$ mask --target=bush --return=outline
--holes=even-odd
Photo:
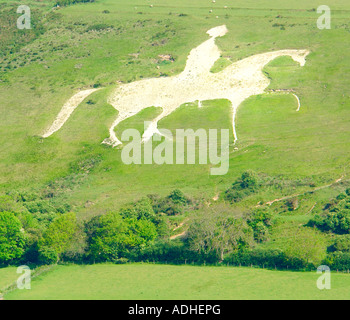
[[[47,264],[48,265],[57,263],[59,259],[59,256],[56,250],[53,248],[48,247],[44,246],[39,249],[39,258],[38,256],[39,261],[43,264]]]
[[[168,263],[179,264],[195,262],[196,263],[214,263],[218,261],[215,254],[199,254],[193,251],[191,251],[187,245],[180,241],[159,241],[148,247],[143,249],[135,254],[132,259],[135,261],[155,262]]]
[[[254,233],[254,239],[258,242],[263,242],[268,240],[269,236],[269,228],[271,227],[272,223],[271,218],[272,220],[272,214],[265,209],[258,209],[254,211],[248,216],[247,221],[248,225],[253,229]]]
[[[151,221],[155,219],[156,215],[153,209],[151,200],[148,198],[144,198],[139,201],[132,204],[120,210],[121,215],[125,218],[136,219],[138,220],[143,219],[149,220]]]
[[[338,234],[350,234],[350,210],[343,210],[338,212],[329,212],[324,216],[317,215],[311,219],[308,223],[309,226],[316,227],[322,231],[326,232],[329,231]]]
[[[56,6],[66,6],[79,3],[87,3],[91,2],[90,3],[95,2],[95,0],[59,0],[56,2]]]
[[[88,32],[91,31],[97,31],[97,32],[109,29],[109,28],[113,28],[114,27],[106,24],[94,24],[96,25],[89,26],[86,31]]]
[[[230,202],[230,203],[239,202],[250,195],[258,191],[261,185],[260,180],[258,176],[254,171],[248,170],[242,174],[241,178],[236,181],[232,184],[231,188],[225,191],[224,195],[224,199]]]
[[[259,180],[258,176],[254,171],[250,170],[248,170],[242,174],[241,181],[240,185],[242,189],[249,189],[253,191],[255,191],[259,186]]]
[[[330,252],[340,251],[341,252],[350,252],[350,237],[349,235],[345,235],[336,239],[335,242],[329,249]]]
[[[150,195],[148,196],[151,201],[153,209],[155,213],[164,213],[169,216],[179,215],[184,213],[186,209],[191,209],[191,205],[193,205],[192,201],[181,192],[181,191],[177,189],[172,191],[170,195],[164,198],[160,198],[159,196],[155,195]]]
[[[186,205],[190,203],[190,200],[185,196],[183,192],[178,189],[173,190],[175,191],[170,192],[172,193],[168,196],[168,199],[172,201],[173,203],[178,204]]]
[[[328,255],[323,264],[328,266],[332,269],[334,270],[345,271],[350,270],[350,253],[346,252],[336,252]]]
[[[236,252],[231,254],[226,257],[224,262],[232,264],[238,266],[240,265],[245,266],[250,266],[250,265],[269,268],[288,269],[292,269],[297,270],[304,269],[311,266],[308,262],[300,258],[292,257],[288,256],[287,254],[280,250],[270,250],[254,249],[256,250],[248,251]]]

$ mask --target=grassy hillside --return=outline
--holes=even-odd
[[[212,267],[176,266],[160,265],[106,265],[80,266],[58,266],[51,272],[37,278],[33,281],[31,290],[17,290],[5,296],[6,300],[47,299],[118,299],[127,300],[139,299],[143,300],[152,299],[179,299],[184,300],[193,299],[218,300],[237,299],[241,300],[250,299],[336,299],[349,299],[350,278],[344,274],[332,274],[332,290],[319,290],[316,285],[319,274],[308,272],[286,272],[263,270],[250,268]]]
[[[240,173],[249,168],[264,173],[294,180],[311,177],[318,186],[334,180],[348,172],[348,119],[349,97],[346,93],[349,79],[340,75],[349,69],[348,59],[347,26],[347,2],[338,0],[334,6],[341,10],[333,11],[333,30],[318,30],[316,26],[317,14],[312,10],[318,3],[311,1],[299,1],[289,4],[265,1],[258,4],[238,2],[226,9],[220,1],[214,4],[209,1],[178,2],[175,8],[170,1],[154,2],[151,9],[149,1],[123,1],[101,0],[94,3],[74,5],[49,12],[48,7],[41,7],[43,33],[3,60],[2,64],[10,65],[10,70],[1,74],[0,91],[2,99],[1,110],[1,146],[0,181],[2,190],[44,188],[48,183],[69,176],[69,166],[83,156],[92,158],[99,154],[102,161],[73,192],[67,192],[66,196],[84,216],[87,212],[105,210],[147,194],[149,190],[164,194],[176,186],[194,195],[214,196],[216,191],[225,189]],[[120,160],[120,151],[105,147],[99,143],[108,135],[108,128],[117,113],[105,100],[117,81],[127,82],[142,78],[178,74],[183,68],[189,51],[208,37],[204,34],[209,28],[225,23],[231,32],[217,42],[223,51],[223,59],[233,61],[256,53],[285,48],[306,48],[312,51],[304,68],[299,67],[288,58],[280,58],[269,65],[265,70],[272,79],[271,88],[295,88],[302,101],[301,113],[295,113],[296,104],[292,96],[264,95],[251,98],[240,107],[237,120],[239,140],[238,151],[230,154],[230,172],[224,177],[213,177],[208,175],[209,166],[124,166]],[[76,90],[97,84],[107,88],[91,96],[94,104],[80,106],[60,132],[45,140],[39,137],[51,123],[64,103]],[[167,128],[173,123],[180,123],[185,127],[203,126],[195,112],[189,113],[184,107],[161,122],[161,126]],[[213,128],[228,127],[229,107],[224,112],[226,101],[218,102],[220,115],[210,118],[210,114],[217,110],[214,102],[200,112],[209,119],[207,126]],[[172,63],[160,63],[159,54],[171,54],[176,60]],[[83,206],[87,201],[94,204],[87,209]],[[143,119],[135,115],[135,122]],[[275,24],[284,25],[283,30]]]
[[[163,0],[104,0],[55,8],[56,1],[26,1],[32,12],[32,30],[16,30],[18,1],[0,0],[0,211],[23,212],[19,199],[3,198],[3,194],[25,194],[28,202],[37,202],[69,208],[82,220],[119,209],[125,204],[151,194],[166,196],[174,189],[180,189],[189,197],[211,203],[216,195],[221,201],[223,193],[247,170],[254,170],[264,182],[263,186],[233,206],[242,213],[287,196],[286,200],[273,202],[270,208],[273,215],[269,241],[257,245],[263,249],[280,249],[299,254],[307,244],[312,250],[308,254],[314,264],[321,263],[337,235],[306,227],[307,222],[317,213],[323,212],[326,204],[350,186],[349,174],[350,146],[349,117],[350,100],[349,89],[350,53],[349,35],[350,3],[344,0],[332,1],[332,30],[319,30],[316,24],[319,1],[247,0],[230,1],[218,0],[214,3],[210,0],[177,1]],[[216,42],[223,54],[211,71],[218,72],[232,63],[255,54],[282,49],[307,49],[311,52],[303,68],[288,57],[280,57],[266,66],[263,73],[272,81],[269,89],[293,89],[301,101],[301,110],[296,112],[297,105],[294,96],[278,93],[252,96],[239,107],[236,120],[238,143],[230,146],[230,170],[225,176],[210,176],[210,165],[125,165],[121,160],[121,149],[100,144],[109,135],[108,130],[118,113],[106,100],[118,85],[148,78],[173,76],[183,71],[189,51],[209,38],[205,31],[224,23],[230,31]],[[78,291],[90,298],[141,298],[180,298],[213,298],[258,298],[263,290],[266,298],[343,298],[346,290],[347,275],[335,275],[334,291],[323,293],[314,287],[314,273],[284,273],[265,270],[155,266],[120,266],[100,265],[84,267],[60,267],[36,281],[31,292],[13,292],[8,298],[43,298],[44,288],[53,288],[56,279],[85,279],[95,273],[97,282],[93,292],[86,290],[85,282],[77,281],[81,287],[72,290],[67,286],[49,294],[56,298],[77,297]],[[203,102],[203,108],[199,109],[197,103],[189,101],[159,123],[159,127],[173,130],[179,128],[231,129],[231,111],[228,99]],[[102,88],[90,96],[77,108],[62,129],[45,140],[41,136],[54,120],[64,103],[77,91],[93,87]],[[120,124],[116,129],[117,136],[126,128],[143,129],[143,121],[155,118],[160,113],[160,108],[150,107]],[[171,218],[171,235],[187,230],[192,212]],[[129,285],[124,280],[132,277],[138,268],[149,274],[144,283],[128,293]],[[116,292],[112,286],[103,294],[102,285],[106,279],[104,272],[111,273],[125,290]],[[186,287],[176,285],[181,267],[185,275],[196,275]],[[165,279],[171,272],[175,274],[170,283],[176,288],[166,291]],[[219,286],[224,286],[225,296],[219,296]],[[164,61],[163,55],[171,55],[170,61]],[[150,288],[148,280],[158,284]],[[251,289],[242,291],[247,282]],[[270,274],[273,280],[265,283]],[[185,221],[179,229],[173,228]],[[205,285],[196,285],[194,280]]]

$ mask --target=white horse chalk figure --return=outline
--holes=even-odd
[[[301,66],[305,65],[309,50],[282,50],[255,55],[234,63],[219,73],[211,73],[210,71],[214,64],[220,57],[221,53],[215,42],[215,38],[224,36],[228,31],[225,25],[208,30],[209,39],[191,51],[188,57],[185,69],[182,73],[176,76],[165,78],[146,79],[127,84],[119,85],[107,101],[120,112],[109,130],[111,136],[102,142],[114,147],[121,144],[115,133],[115,129],[120,122],[136,114],[147,107],[162,107],[162,112],[150,124],[143,134],[143,141],[147,141],[156,133],[160,134],[157,128],[158,122],[182,105],[186,103],[199,101],[199,107],[201,107],[201,101],[220,99],[228,99],[232,104],[232,124],[235,143],[237,139],[235,127],[235,117],[238,106],[245,100],[251,96],[264,93],[270,82],[262,72],[265,65],[276,58],[282,56],[289,56]],[[52,125],[43,136],[47,137],[61,128],[78,105],[88,96],[93,93],[96,89],[80,91],[66,103]],[[299,102],[297,112],[300,108],[299,97],[295,96]]]

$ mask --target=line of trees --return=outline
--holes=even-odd
[[[322,229],[321,225],[308,224],[325,232],[335,232],[335,241],[328,249],[328,254],[324,250],[326,243],[314,231],[304,228],[298,231],[294,238],[287,241],[283,250],[259,249],[258,243],[269,241],[270,230],[273,225],[273,217],[269,209],[261,207],[245,213],[221,201],[209,206],[204,202],[188,198],[179,190],[175,190],[165,197],[151,195],[114,212],[94,217],[88,221],[78,220],[68,204],[58,200],[54,195],[58,186],[50,186],[40,198],[35,194],[14,192],[6,196],[0,196],[0,264],[5,265],[13,263],[54,264],[59,262],[92,263],[108,262],[123,263],[130,261],[144,261],[182,264],[187,262],[213,264],[219,263],[244,266],[253,265],[262,267],[284,269],[305,269],[323,263],[336,270],[350,270],[350,234],[343,234],[348,229],[338,229],[347,221],[343,219],[339,223],[327,224],[327,229]],[[347,211],[350,203],[350,190],[346,194],[342,194],[325,206],[322,219],[327,222],[330,214],[334,218],[335,214]],[[171,229],[171,221],[189,211],[192,212],[185,238],[170,241]],[[316,215],[311,221],[319,219]]]
[[[163,198],[154,195],[131,204],[116,212],[112,212],[105,215],[97,216],[86,222],[78,221],[74,213],[70,212],[70,206],[45,199],[39,199],[33,194],[15,194],[11,196],[0,196],[0,264],[22,261],[33,263],[50,264],[62,261],[72,261],[81,263],[96,262],[122,262],[132,258],[141,250],[153,244],[156,240],[160,241],[170,238],[169,217],[183,213],[186,209],[193,209],[197,206],[179,190],[175,190],[168,196]]]
[[[0,260],[2,264],[21,261],[27,263],[53,264],[62,261],[69,261],[79,263],[140,261],[150,259],[160,261],[188,259],[188,257],[197,261],[223,261],[227,255],[252,248],[257,241],[263,241],[268,238],[268,230],[271,225],[271,215],[258,209],[243,217],[240,211],[235,212],[230,205],[219,204],[208,207],[187,197],[179,190],[175,190],[165,198],[153,195],[129,205],[118,211],[95,217],[86,222],[78,221],[74,213],[69,211],[70,207],[60,204],[58,208],[52,203],[45,200],[38,200],[35,196],[23,194],[16,196],[17,202],[8,197],[0,198],[0,247],[1,251]],[[182,214],[189,210],[197,212],[192,219],[186,240],[178,242],[169,240],[171,229],[169,225],[169,217]],[[1,208],[12,209],[17,212],[2,211]],[[21,200],[25,204],[24,208],[18,204]]]

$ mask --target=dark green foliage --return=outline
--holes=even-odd
[[[343,210],[339,212],[329,212],[324,216],[317,215],[309,221],[308,226],[314,226],[325,232],[329,231],[338,234],[346,234],[350,233],[350,211],[346,210]]]
[[[59,258],[58,254],[55,249],[48,247],[43,247],[38,250],[39,255],[38,256],[38,260],[43,264],[48,264],[46,265],[54,264],[58,262]]]
[[[333,245],[329,247],[329,251],[332,252],[338,251],[341,252],[350,252],[350,235],[345,235],[336,239],[334,244]]]
[[[149,198],[151,200],[153,209],[155,213],[164,213],[167,215],[178,215],[182,214],[187,210],[195,209],[195,206],[192,200],[185,196],[180,190],[176,189],[168,196],[164,198],[160,198],[159,196],[155,195],[150,195]]]
[[[346,252],[336,252],[329,254],[323,263],[325,265],[329,266],[331,270],[347,271],[350,270],[350,253]]]
[[[81,3],[92,3],[96,1],[94,0],[59,0],[56,2],[56,6],[65,6]]]
[[[120,214],[125,218],[140,220],[140,219],[147,220],[151,222],[156,226],[158,235],[161,238],[169,237],[170,232],[166,217],[160,214],[154,212],[152,205],[152,202],[150,198],[144,198],[139,201],[132,204],[120,210]]]
[[[251,251],[246,251],[236,252],[231,254],[225,258],[225,263],[229,263],[236,266],[256,266],[268,268],[285,269],[291,269],[296,270],[308,268],[312,268],[313,266],[303,259],[296,257],[292,257],[280,250],[268,250],[256,249]]]
[[[347,194],[343,193],[339,194],[336,198],[336,200],[340,201],[346,199],[347,198]]]
[[[149,198],[145,198],[141,200],[126,207],[122,209],[121,208],[121,213],[125,218],[138,219],[136,220],[143,219],[147,219],[152,221],[156,216],[152,206],[151,201]]]
[[[114,27],[106,24],[94,24],[96,25],[89,26],[86,31],[88,32],[91,31],[101,31],[106,30]]]
[[[258,242],[263,242],[268,240],[269,238],[269,228],[271,227],[272,223],[272,214],[266,209],[257,209],[248,215],[247,222],[249,226],[253,229],[254,235],[254,239]]]
[[[167,263],[182,264],[187,263],[189,264],[193,262],[198,263],[214,263],[218,261],[215,253],[207,254],[200,254],[191,250],[184,242],[180,241],[168,241],[159,241],[150,246],[145,248],[140,251],[133,257],[133,261],[142,261]]]
[[[347,196],[347,193],[342,193],[325,206],[323,214],[317,214],[308,222],[308,226],[316,227],[322,231],[327,232],[332,232],[338,234],[350,234],[350,196]]]
[[[172,201],[173,203],[178,204],[186,205],[190,203],[190,200],[185,196],[183,192],[178,189],[175,189],[168,197],[168,199]]]
[[[237,180],[237,181],[233,183],[231,188],[225,191],[224,195],[224,199],[232,203],[239,202],[250,195],[258,191],[261,185],[260,180],[258,176],[254,171],[248,170],[242,174],[241,178]]]
[[[259,178],[257,174],[253,171],[252,170],[248,170],[242,174],[240,185],[242,189],[249,189],[253,191],[257,190],[258,189],[260,185],[259,182]]]

